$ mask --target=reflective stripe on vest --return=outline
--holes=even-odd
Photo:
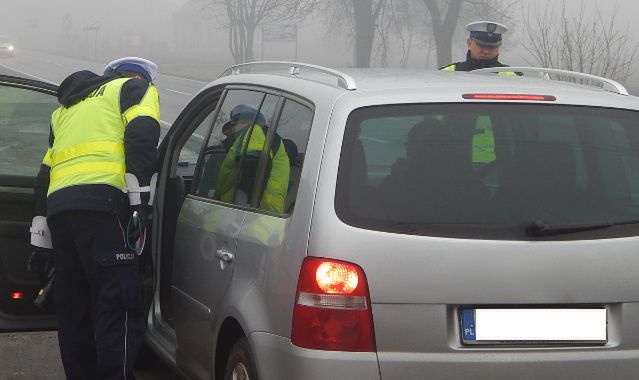
[[[51,155],[51,164],[56,165],[68,160],[91,154],[95,154],[96,152],[109,153],[120,155],[124,155],[124,145],[120,143],[108,141],[92,141],[89,142],[73,146],[69,148],[58,151]]]
[[[140,103],[133,106],[126,110],[123,115],[125,123],[128,124],[137,117],[143,116],[147,116],[152,118],[159,123],[160,121],[159,100],[157,90],[153,85],[150,85],[147,90],[146,94],[140,102]]]
[[[79,102],[69,107],[60,106],[52,115],[52,127],[55,138],[49,157],[51,165],[50,183],[48,194],[69,186],[88,184],[107,184],[123,190],[126,185],[124,177],[125,169],[124,140],[125,120],[120,111],[120,94],[122,85],[131,78],[118,78],[103,85]]]

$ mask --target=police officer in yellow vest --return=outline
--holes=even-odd
[[[132,367],[143,341],[145,321],[137,252],[128,234],[131,223],[140,225],[149,221],[157,176],[157,146],[160,134],[158,91],[152,83],[158,67],[150,61],[135,57],[126,57],[109,63],[102,76],[86,70],[73,73],[62,82],[57,92],[61,106],[52,113],[49,147],[37,178],[36,193],[36,216],[32,224],[32,244],[40,249],[53,247],[55,254],[55,302],[58,321],[58,336],[63,365],[68,379],[133,379]]]
[[[468,49],[465,61],[456,63],[440,68],[443,71],[469,71],[486,68],[497,67],[505,67],[509,66],[498,61],[502,39],[502,35],[507,32],[508,28],[504,25],[495,22],[483,21],[469,23],[466,28],[470,33],[467,43]],[[476,133],[473,139],[473,163],[489,163],[495,160],[494,145],[494,139],[491,120],[485,116],[481,116],[477,118],[476,127]],[[513,76],[520,75],[514,72],[502,72],[501,75]]]
[[[253,185],[258,168],[258,163],[268,136],[267,121],[263,114],[249,105],[240,104],[231,110],[230,119],[223,127],[222,131],[227,137],[223,144],[228,147],[228,151],[222,163],[217,183],[217,198],[223,201],[239,204],[249,204]],[[283,142],[277,133],[274,133],[267,164],[266,182],[258,205],[259,209],[281,213],[285,212],[285,204],[288,190],[290,170],[290,161]]]
[[[495,22],[483,21],[469,23],[465,29],[471,33],[467,41],[468,50],[465,61],[450,64],[439,69],[443,71],[470,71],[478,69],[496,67],[506,67],[508,66],[498,61],[502,39],[502,35],[508,30],[506,26]],[[504,75],[517,75],[514,73],[504,73]]]

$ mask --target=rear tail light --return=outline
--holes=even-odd
[[[335,260],[319,258],[306,258],[303,262],[298,283],[291,338],[294,345],[305,348],[321,350],[361,352],[376,352],[370,298],[366,278],[363,270],[355,264]]]

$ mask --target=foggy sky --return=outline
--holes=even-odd
[[[3,9],[0,15],[0,33],[14,38],[21,47],[53,51],[59,53],[97,59],[106,59],[105,55],[150,55],[164,57],[176,62],[191,60],[211,61],[223,66],[233,63],[228,47],[227,34],[218,23],[223,17],[194,20],[193,24],[177,26],[175,12],[181,9],[184,17],[185,4],[193,0],[112,0],[108,2],[85,0],[15,0],[3,2]],[[300,27],[297,48],[297,57],[293,56],[294,48],[286,44],[267,46],[266,55],[262,51],[261,41],[256,37],[255,58],[297,60],[337,67],[348,66],[352,61],[351,40],[345,36],[333,35],[327,38],[322,16],[316,15]],[[589,15],[596,12],[594,4],[606,15],[618,9],[617,17],[621,28],[629,27],[631,35],[639,37],[639,23],[632,23],[639,10],[639,3],[635,0],[619,0],[615,3],[589,0],[568,0],[569,7],[575,9],[586,3]],[[526,65],[526,53],[522,47],[520,34],[525,29],[520,25],[510,25],[513,31],[505,36],[501,60],[511,65]],[[455,39],[453,60],[463,60],[466,33],[458,28]],[[414,59],[408,66],[423,68],[426,63],[416,50]],[[546,0],[521,0],[521,7],[544,5]],[[71,27],[64,31],[63,20],[67,12],[71,21]],[[520,19],[521,12],[517,11],[514,15]],[[434,68],[435,64],[430,62],[430,67]]]

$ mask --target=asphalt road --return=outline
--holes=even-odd
[[[27,333],[8,333],[0,334],[0,380],[64,380],[65,376],[60,358],[56,332],[31,332]],[[144,363],[140,363],[135,371],[135,375],[138,380],[179,380],[177,376],[155,356],[147,352],[144,358]]]
[[[65,378],[60,359],[56,332],[31,332],[27,333],[0,333],[0,380],[61,380]],[[68,75],[74,71],[86,69],[101,73],[106,64],[92,61],[86,61],[37,52],[22,51],[14,58],[0,59],[0,74],[18,76],[58,84]],[[155,82],[159,91],[161,102],[161,122],[165,132],[191,98],[206,84],[205,82],[159,74]],[[136,369],[136,377],[141,380],[174,380],[179,378],[170,369],[153,356],[145,356],[144,368]]]
[[[0,58],[0,74],[19,76],[56,84],[60,84],[64,78],[73,72],[80,70],[90,70],[100,74],[108,62],[101,62],[89,61],[32,51],[21,51],[15,58]],[[186,104],[207,82],[159,74],[154,82],[159,91],[161,106],[161,118],[162,126],[166,128],[172,123]],[[218,73],[211,73],[211,78],[215,78]],[[162,66],[158,71],[162,73]]]

